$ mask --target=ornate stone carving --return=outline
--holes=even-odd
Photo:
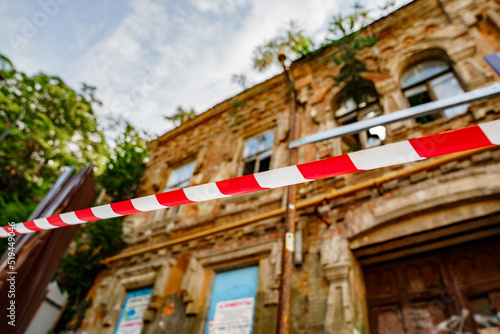
[[[349,261],[349,254],[348,241],[340,236],[335,236],[331,239],[325,240],[322,247],[321,262],[325,269],[332,268]]]
[[[469,88],[475,88],[487,82],[492,79],[492,74],[486,71],[482,68],[478,64],[473,58],[469,58],[461,61],[457,63],[455,67],[457,71],[464,81]]]
[[[98,287],[96,295],[96,300],[86,314],[96,313],[100,312],[103,316],[102,327],[111,327],[115,326],[127,295],[127,290],[154,285],[150,303],[144,316],[145,322],[152,318],[157,308],[158,298],[163,297],[162,292],[164,290],[165,280],[169,278],[171,267],[173,263],[165,258],[160,258],[129,267],[123,267],[117,270],[114,275],[104,278]]]
[[[375,85],[377,92],[381,95],[386,95],[398,89],[398,86],[396,81],[392,78],[389,78],[383,81],[376,82]]]
[[[335,236],[331,239],[325,240],[322,247],[321,260],[324,274],[329,284],[329,289],[327,303],[327,314],[325,324],[325,333],[353,333],[353,314],[354,306],[352,296],[351,286],[349,277],[351,272],[352,267],[350,261],[351,257],[348,240],[340,236]]]

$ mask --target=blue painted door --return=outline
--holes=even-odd
[[[212,294],[210,307],[206,327],[205,334],[224,333],[222,334],[241,333],[246,333],[251,334],[253,325],[253,315],[255,307],[255,300],[257,292],[258,280],[258,267],[256,266],[216,274]]]

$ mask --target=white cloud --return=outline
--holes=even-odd
[[[133,124],[156,134],[161,134],[169,129],[169,125],[162,116],[172,113],[178,105],[194,106],[199,113],[238,92],[240,88],[230,82],[231,73],[251,72],[251,55],[255,46],[272,37],[292,19],[297,19],[307,32],[320,28],[337,7],[333,1],[315,0],[305,2],[297,0],[289,1],[282,0],[276,1],[260,0],[249,2],[242,0],[191,0],[192,8],[170,4],[166,6],[152,0],[135,0],[130,3],[131,11],[125,15],[112,33],[95,44],[80,59],[75,60],[71,76],[98,87],[98,95],[105,103],[99,114],[114,112],[127,119]],[[158,68],[169,74],[153,89],[142,91],[143,82],[148,75],[147,67]],[[253,75],[255,82],[271,76],[271,72],[263,75]]]
[[[243,0],[190,0],[190,2],[194,7],[200,11],[205,12],[209,12],[219,14],[231,13],[238,7],[239,7],[247,1]]]
[[[44,71],[48,68],[50,74],[59,74],[75,87],[82,81],[98,87],[97,94],[105,105],[98,110],[102,118],[112,113],[116,117],[123,117],[136,126],[158,135],[171,128],[162,116],[172,113],[178,105],[192,107],[201,112],[239,92],[240,88],[229,81],[233,73],[249,73],[253,82],[259,82],[279,72],[279,68],[264,74],[252,73],[251,62],[252,52],[256,46],[272,38],[293,19],[298,21],[307,34],[312,34],[318,43],[323,39],[329,19],[340,10],[344,10],[351,4],[337,0],[312,0],[308,1],[292,0],[192,0],[188,2],[149,0],[130,0],[127,10],[118,17],[113,17],[117,22],[110,31],[102,31],[106,26],[99,24],[90,25],[84,20],[69,20],[74,32],[73,45],[57,45],[52,57],[40,60],[32,57],[44,43],[31,43],[31,55],[19,55],[14,61],[23,70]],[[77,58],[69,59],[63,56],[65,48],[73,50]],[[375,4],[380,5],[386,0],[376,0]],[[398,0],[399,4],[407,0]]]

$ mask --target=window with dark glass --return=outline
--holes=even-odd
[[[335,116],[338,126],[343,126],[362,120],[378,116],[382,114],[382,111],[378,99],[378,97],[374,89],[367,89],[367,93],[359,98],[360,102],[356,103],[354,98],[350,97],[343,100],[335,112]],[[342,149],[342,153],[347,153],[356,151],[365,148],[375,147],[381,145],[385,139],[386,135],[386,130],[384,126],[377,126],[365,131],[342,137],[341,143]]]
[[[271,158],[274,144],[274,131],[270,130],[257,136],[250,138],[246,140],[243,155],[243,175],[247,175],[260,172],[266,171],[270,169]]]
[[[433,101],[450,97],[455,96],[464,92],[451,67],[448,63],[440,59],[432,59],[417,64],[409,68],[402,74],[400,82],[404,94],[412,107]],[[417,122],[424,124],[443,116],[450,118],[463,113],[467,112],[468,104],[445,109],[442,113],[436,113],[417,118]]]

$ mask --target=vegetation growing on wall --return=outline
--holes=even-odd
[[[165,119],[171,122],[172,122],[175,127],[179,126],[188,121],[196,116],[196,112],[192,106],[189,110],[182,107],[183,106],[178,106],[175,113],[173,115],[169,116],[165,116]]]
[[[334,46],[333,53],[326,58],[335,62],[340,68],[338,74],[334,76],[335,83],[339,86],[344,86],[342,93],[342,99],[353,98],[358,105],[365,97],[366,87],[370,85],[362,75],[368,72],[366,63],[359,58],[359,51],[367,47],[373,46],[379,40],[378,36],[374,36],[366,33],[363,29],[372,21],[369,17],[369,11],[365,10],[361,5],[357,4],[354,7],[354,11],[351,15],[343,16],[342,15],[334,16],[329,25],[328,34],[324,46]]]
[[[279,65],[281,68],[281,63],[278,59],[278,55],[281,53],[285,55],[289,61],[295,60],[309,53],[314,49],[314,45],[311,39],[305,35],[296,22],[291,21],[283,34],[281,34],[261,45],[256,47],[252,58],[254,69],[258,71],[263,71],[272,65]]]
[[[289,62],[304,56],[314,55],[329,47],[334,47],[332,52],[325,60],[334,62],[340,67],[338,74],[333,77],[335,84],[343,87],[342,99],[353,98],[355,102],[360,102],[365,98],[364,94],[368,83],[363,74],[369,72],[365,62],[359,58],[359,53],[362,49],[374,46],[379,40],[378,36],[367,33],[366,27],[375,20],[370,16],[371,12],[358,3],[354,3],[352,13],[345,15],[340,14],[333,17],[329,24],[328,32],[325,40],[320,48],[315,50],[313,41],[301,31],[293,21],[284,35],[280,35],[254,49],[253,60],[254,68],[258,71],[265,70],[274,64],[281,65],[278,57],[280,53],[284,54]],[[395,5],[394,1],[387,1],[385,5],[379,8],[379,14],[386,15],[392,10]],[[239,75],[233,75],[233,81],[237,82],[241,78],[247,79],[243,73]]]

